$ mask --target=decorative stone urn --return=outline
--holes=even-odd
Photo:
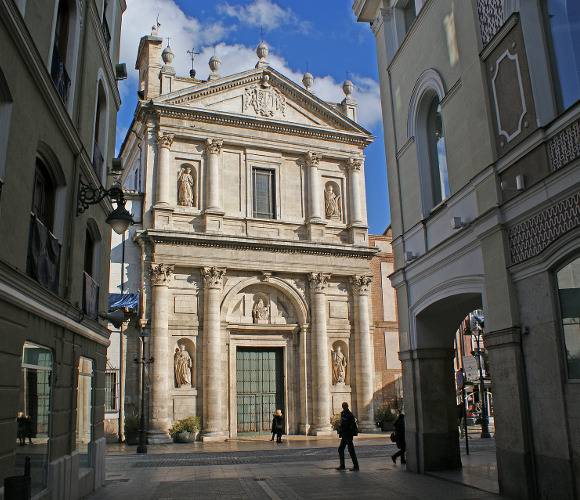
[[[186,431],[182,431],[175,434],[173,439],[175,443],[190,443],[196,441],[199,435],[199,431],[191,432]]]

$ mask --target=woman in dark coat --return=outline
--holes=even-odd
[[[400,450],[391,456],[394,464],[396,461],[397,457],[401,457],[401,464],[406,464],[405,450],[406,452],[405,429],[405,423],[404,414],[401,412],[394,423],[395,435],[395,443]]]
[[[27,433],[27,419],[23,412],[18,412],[17,417],[17,435],[19,442],[19,446],[24,446]]]
[[[272,425],[272,440],[274,439],[274,435],[278,436],[277,437],[277,443],[281,443],[281,438],[284,431],[284,420],[282,412],[280,409],[277,409],[273,416]]]

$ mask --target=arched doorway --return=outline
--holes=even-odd
[[[417,472],[456,469],[461,467],[454,365],[454,341],[458,327],[469,313],[483,307],[482,294],[474,287],[461,286],[454,294],[453,286],[418,303],[412,312],[411,349],[401,353],[405,378],[405,399],[407,454],[408,469]]]
[[[306,370],[306,353],[304,342],[306,330],[307,308],[306,303],[300,293],[285,282],[276,278],[261,279],[251,278],[240,283],[228,292],[222,303],[222,324],[225,323],[229,342],[228,384],[229,390],[229,436],[234,437],[240,434],[268,434],[274,410],[280,409],[284,412],[287,434],[299,433],[303,421],[308,394],[304,382]]]

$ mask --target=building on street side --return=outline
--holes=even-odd
[[[470,313],[482,308],[485,316],[484,339],[492,381],[499,486],[502,494],[517,498],[577,498],[580,493],[579,361],[580,287],[580,103],[580,40],[578,3],[557,1],[477,0],[458,2],[450,0],[356,0],[352,5],[358,21],[369,23],[376,39],[387,156],[395,270],[390,278],[397,291],[400,351],[405,399],[408,469],[418,472],[461,467],[453,376],[453,340],[461,322]]]
[[[24,474],[25,457],[31,456],[31,485],[34,498],[75,499],[85,496],[104,483],[103,399],[105,383],[105,363],[109,332],[98,314],[107,311],[110,235],[107,219],[113,207],[108,198],[89,206],[91,197],[110,185],[109,173],[114,152],[116,114],[121,102],[116,81],[121,21],[125,0],[42,0],[0,0],[0,241],[0,377],[2,389],[0,419],[0,485],[8,477]],[[8,495],[10,479],[3,493]]]

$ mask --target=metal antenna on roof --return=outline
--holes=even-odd
[[[169,37],[165,38],[167,39],[167,46],[169,47],[170,45],[171,37]]]
[[[263,42],[263,25],[260,25],[260,41]]]
[[[191,61],[190,77],[195,79],[196,72],[194,68],[194,63],[195,55],[199,55],[200,53],[195,51],[195,47],[192,47],[192,50],[188,50],[186,53],[190,55]]]

